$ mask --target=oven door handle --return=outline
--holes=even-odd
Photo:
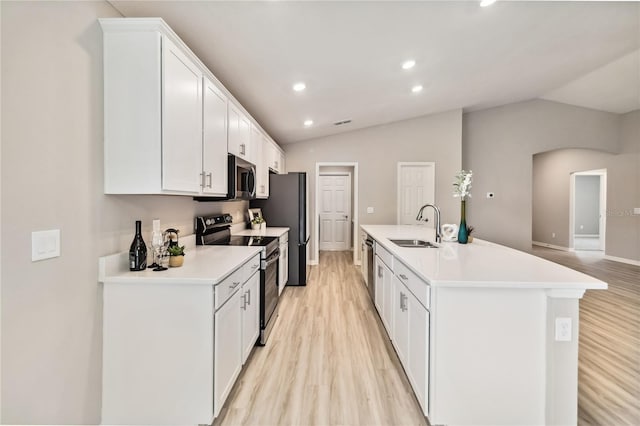
[[[279,253],[275,255],[273,255],[268,259],[265,261],[265,265],[264,269],[266,269],[266,268],[279,260]]]

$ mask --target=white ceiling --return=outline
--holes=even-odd
[[[458,108],[468,111],[539,97],[616,112],[638,109],[638,97],[633,98],[623,89],[637,87],[639,77],[637,56],[640,45],[640,2],[498,2],[489,8],[481,8],[477,1],[355,1],[259,1],[116,1],[112,4],[126,17],[162,17],[278,143],[289,143]],[[303,93],[294,93],[291,88],[296,81],[304,81],[308,87]],[[402,70],[400,64],[410,57],[418,62],[412,70]],[[622,96],[603,93],[608,88],[607,81],[624,92]],[[413,94],[410,89],[415,83],[425,86],[421,93]],[[346,119],[353,120],[351,124],[336,127],[332,123]],[[312,118],[314,125],[305,129],[302,122]],[[618,61],[625,70],[619,72]]]

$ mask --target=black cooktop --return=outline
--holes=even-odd
[[[246,246],[266,246],[279,239],[277,237],[259,236],[242,236],[232,235],[227,238],[213,242],[208,243],[214,245],[223,245]]]

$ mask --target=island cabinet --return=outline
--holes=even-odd
[[[375,277],[376,295],[376,307],[424,414],[428,415],[429,394],[428,390],[429,358],[429,334],[430,316],[429,312],[430,286],[418,277],[380,245],[376,244],[376,273]]]
[[[101,424],[211,424],[220,411],[241,370],[257,340],[259,332],[259,252],[245,247],[208,247],[201,249],[190,249],[184,266],[161,272],[129,272],[126,268],[99,278],[104,284],[102,410]],[[111,262],[126,265],[126,254],[102,257],[100,271],[110,268],[101,265]]]

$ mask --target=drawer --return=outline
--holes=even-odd
[[[383,262],[393,271],[394,269],[394,259],[390,252],[386,250],[383,246],[376,242],[375,247],[375,254],[380,257]]]
[[[395,274],[400,280],[413,294],[425,308],[430,309],[430,285],[419,277],[401,262],[395,262]]]
[[[244,264],[241,268],[243,271],[243,276],[242,283],[246,282],[254,273],[260,269],[260,254],[258,254]]]
[[[217,310],[241,288],[241,284],[245,281],[243,279],[245,272],[244,267],[240,267],[225,279],[214,287],[214,294],[215,310]]]

